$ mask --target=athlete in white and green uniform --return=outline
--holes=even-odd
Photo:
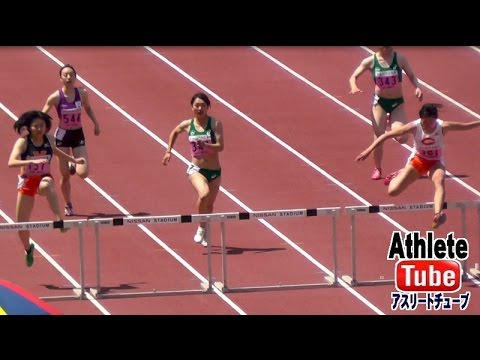
[[[397,53],[394,51],[392,63],[385,67],[380,64],[376,54],[373,55],[374,62],[373,63],[372,73],[375,84],[379,89],[390,89],[396,86],[401,86],[402,78],[402,71],[397,61]],[[374,96],[374,105],[379,104],[385,111],[387,113],[391,114],[397,106],[404,103],[403,95],[397,98],[389,98],[381,97],[376,93]]]
[[[191,150],[191,163],[187,169],[188,178],[196,191],[198,196],[197,201],[197,214],[204,214],[212,213],[215,201],[219,191],[221,180],[221,167],[219,157],[219,153],[224,149],[223,138],[223,126],[220,121],[207,115],[210,107],[210,101],[207,95],[203,93],[195,93],[191,99],[192,111],[195,116],[191,119],[181,121],[170,133],[167,150],[163,158],[162,162],[165,166],[169,163],[171,156],[171,152],[176,141],[178,134],[183,132],[187,132]],[[194,237],[195,242],[207,247],[206,222],[200,222]]]
[[[216,139],[215,134],[212,130],[212,121],[211,117],[208,117],[206,129],[200,131],[195,128],[194,119],[192,119],[190,124],[189,131],[189,140],[191,147],[191,153],[192,157],[201,157],[210,154],[210,151],[208,147],[203,147],[198,145],[200,141],[206,144],[216,144]],[[221,169],[211,169],[201,168],[191,162],[187,170],[187,174],[190,175],[194,172],[198,172],[207,178],[207,183],[221,176]]]
[[[376,53],[363,59],[361,63],[354,71],[349,80],[351,89],[350,93],[353,94],[363,91],[357,87],[357,80],[360,75],[367,71],[371,71],[375,84],[373,100],[371,111],[372,126],[374,133],[374,140],[386,132],[389,118],[391,129],[396,129],[403,125],[408,121],[405,109],[402,88],[402,71],[404,71],[415,88],[415,95],[421,102],[423,95],[416,78],[405,56],[393,50],[392,46],[381,46]],[[374,180],[382,179],[382,172],[383,145],[380,145],[373,150],[373,159],[376,165],[370,179]],[[408,139],[408,133],[403,136],[399,136],[394,139],[401,143],[405,143]]]

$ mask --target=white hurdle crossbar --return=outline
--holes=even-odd
[[[434,205],[432,201],[425,203],[403,204],[372,205],[368,206],[351,206],[345,207],[346,214],[350,216],[351,232],[351,254],[352,276],[345,275],[341,278],[352,286],[367,285],[375,285],[394,284],[394,279],[370,280],[358,281],[356,269],[357,265],[356,260],[356,230],[355,223],[356,215],[384,213],[433,210]],[[479,224],[479,240],[480,238],[480,201],[453,201],[451,202],[444,202],[443,209],[449,209],[458,208],[461,212],[462,237],[467,238],[466,208],[477,208],[477,213],[479,216],[478,226]],[[467,260],[464,260],[462,265],[463,275],[462,277],[464,281],[468,280],[467,271]],[[476,275],[472,272],[476,269],[471,269],[470,272],[474,276],[480,276],[480,269]]]

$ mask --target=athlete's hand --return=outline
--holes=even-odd
[[[170,160],[171,154],[170,152],[166,152],[162,160],[162,164],[165,165],[167,165],[168,164]]]
[[[357,87],[352,87],[349,93],[353,95],[359,92],[362,93],[363,91]]]
[[[38,159],[31,159],[30,164],[47,164],[49,162],[48,159],[44,158],[40,158]]]
[[[418,101],[422,101],[423,97],[423,93],[421,89],[417,87],[415,90],[415,96],[420,100]]]
[[[355,160],[356,162],[363,161],[369,156],[370,152],[371,151],[364,150],[366,151],[361,152],[356,158]]]
[[[84,164],[86,163],[86,159],[82,157],[78,158],[74,158],[74,163],[77,164]]]

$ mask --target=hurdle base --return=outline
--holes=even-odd
[[[142,292],[130,292],[116,293],[100,292],[96,289],[90,289],[89,293],[93,296],[97,298],[104,299],[127,298],[153,297],[164,296],[189,295],[200,294],[204,294],[210,292],[203,289],[181,290],[171,290],[159,291],[155,290]]]
[[[38,297],[42,300],[48,302],[58,301],[75,300],[83,300],[86,298],[85,291],[83,291],[83,293],[81,288],[74,288],[76,289],[72,289],[73,293],[73,295],[68,295],[50,296]]]
[[[475,278],[479,280],[480,280],[480,270],[475,268],[471,268],[470,270],[470,274]]]
[[[224,293],[239,293],[246,292],[269,291],[296,290],[308,289],[319,288],[329,288],[337,286],[332,277],[332,282],[321,283],[307,284],[289,284],[267,285],[261,286],[239,287],[226,287],[222,282],[216,282],[215,286]]]
[[[351,277],[347,275],[343,275],[345,276],[342,276],[342,280],[352,287],[359,286],[366,286],[387,285],[392,285],[396,282],[392,279],[369,280],[360,281]]]
[[[223,293],[227,292],[228,288],[229,287],[225,286],[224,285],[222,282],[218,281],[216,282],[214,282],[214,286],[217,288]]]

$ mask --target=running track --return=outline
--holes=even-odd
[[[432,185],[421,180],[398,199],[388,198],[383,183],[369,180],[373,161],[357,164],[353,159],[373,138],[368,124],[371,81],[366,74],[359,83],[364,92],[353,97],[348,94],[348,77],[360,60],[369,54],[366,47],[281,47],[265,48],[177,47],[165,48],[123,47],[5,48],[0,49],[1,81],[1,152],[6,160],[17,135],[12,131],[13,117],[28,109],[41,108],[48,94],[60,85],[58,78],[59,62],[73,64],[82,80],[77,83],[89,90],[92,106],[101,125],[102,134],[95,138],[90,120],[84,116],[91,166],[89,181],[73,178],[73,201],[78,218],[99,215],[149,214],[153,215],[192,214],[196,197],[185,176],[186,164],[181,160],[190,158],[184,137],[176,144],[177,155],[166,168],[160,164],[169,132],[179,121],[191,116],[189,101],[192,94],[203,89],[212,99],[211,114],[224,122],[226,147],[221,156],[224,173],[215,211],[222,212],[424,202],[432,200]],[[390,310],[392,285],[350,288],[342,282],[337,288],[209,294],[54,302],[55,307],[67,314],[406,314]],[[268,221],[269,227],[257,221],[227,223],[229,287],[323,282],[327,271],[332,271],[333,260],[329,219],[315,217]],[[193,243],[194,224],[142,227],[101,228],[102,283],[110,292],[194,289],[207,274],[206,250]],[[467,46],[434,48],[400,48],[408,57],[419,78],[426,83],[424,101],[444,103],[442,118],[463,121],[480,118],[480,107],[474,93],[480,76],[468,70],[479,66],[480,54]],[[66,234],[42,231],[31,233],[39,249],[34,267],[26,269],[15,232],[1,233],[4,244],[0,258],[3,278],[18,284],[38,296],[69,295],[79,281],[78,234],[73,230]],[[428,230],[431,222],[430,212],[362,216],[357,222],[359,279],[393,278],[393,264],[385,259],[390,236],[393,230]],[[447,201],[476,200],[480,194],[480,163],[468,161],[476,152],[478,133],[474,132],[448,134],[446,159],[449,171],[462,181],[447,180]],[[6,169],[0,173],[0,208],[4,223],[14,218],[16,169]],[[351,274],[349,222],[344,214],[338,218],[338,275]],[[408,150],[393,142],[385,144],[385,173],[403,165]],[[86,229],[86,286],[95,286],[94,232]],[[472,291],[470,306],[464,313],[456,309],[441,314],[476,313],[480,310],[478,283],[466,282],[461,291]],[[219,224],[213,224],[213,275],[220,281],[221,271]],[[475,214],[468,212],[471,264],[479,261]],[[408,79],[404,82],[408,117],[415,118],[419,107]],[[452,210],[447,224],[434,234],[444,236],[449,230],[461,235],[460,215]],[[36,206],[32,221],[50,219],[50,213],[44,198]],[[429,313],[419,308],[414,314]]]

